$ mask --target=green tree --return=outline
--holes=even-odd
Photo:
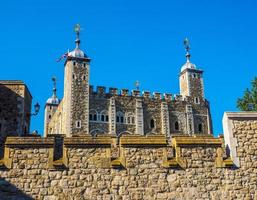
[[[248,89],[248,87],[244,93],[244,96],[242,98],[238,98],[237,103],[237,108],[238,108],[243,111],[257,111],[257,78],[256,76],[252,82],[252,86],[251,90]]]

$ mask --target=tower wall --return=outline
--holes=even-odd
[[[69,136],[79,134],[89,134],[89,118],[88,120],[89,112],[89,59],[68,59],[65,66],[65,73],[64,96],[64,107],[65,129],[65,135]]]

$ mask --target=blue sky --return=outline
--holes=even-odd
[[[43,130],[44,103],[51,94],[52,85],[51,80],[52,75],[57,76],[58,96],[62,98],[63,90],[63,75],[64,70],[63,63],[56,63],[56,59],[69,49],[73,50],[75,36],[73,30],[75,24],[80,23],[83,29],[81,36],[82,43],[81,47],[92,59],[90,77],[90,84],[95,85],[101,85],[113,87],[134,89],[134,81],[139,80],[141,84],[141,90],[146,90],[179,94],[179,88],[178,76],[181,67],[185,61],[183,43],[183,38],[188,37],[191,42],[191,61],[199,68],[204,70],[205,97],[210,101],[215,135],[223,132],[222,127],[222,116],[225,111],[236,111],[236,99],[242,96],[246,87],[250,87],[250,82],[256,75],[257,61],[256,57],[257,41],[257,4],[255,0],[235,1],[230,0],[226,1],[189,1],[182,0],[176,1],[168,0],[164,1],[134,0],[79,0],[75,1],[31,0],[16,1],[2,1],[0,9],[1,24],[0,29],[0,48],[1,68],[0,79],[17,79],[24,80],[28,86],[33,96],[34,104],[37,100],[41,105],[40,115],[32,118],[31,130],[37,129],[41,134]]]

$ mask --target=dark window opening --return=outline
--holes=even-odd
[[[203,132],[203,129],[202,124],[199,124],[198,127],[198,132],[201,133]]]
[[[86,80],[86,76],[84,74],[83,79],[84,80]]]
[[[175,125],[175,130],[179,130],[179,124],[176,120]]]
[[[105,121],[105,116],[103,115],[101,115],[101,121]]]
[[[123,123],[124,121],[124,117],[122,115],[120,118],[120,122]]]
[[[150,128],[155,128],[155,123],[153,119],[151,119],[150,124]]]
[[[93,120],[93,115],[91,114],[89,114],[89,120],[93,121],[91,120]]]
[[[106,122],[110,121],[109,120],[109,118],[107,114],[105,117]]]
[[[0,133],[2,130],[2,124],[0,122]]]
[[[119,124],[120,119],[118,115],[116,118],[116,122],[118,122]]]
[[[76,62],[73,62],[73,66],[77,65],[76,64]]]
[[[75,79],[75,75],[73,73],[72,78]]]
[[[93,119],[95,121],[97,121],[97,116],[98,115],[94,114]]]
[[[51,115],[50,114],[48,118],[51,119]]]
[[[83,63],[83,66],[86,67],[86,63]]]
[[[77,128],[80,128],[81,126],[80,121],[77,121]]]

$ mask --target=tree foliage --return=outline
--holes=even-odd
[[[256,76],[252,82],[252,88],[250,90],[247,88],[244,93],[244,96],[242,98],[238,98],[237,102],[237,106],[240,110],[245,111],[257,111],[257,78]]]

